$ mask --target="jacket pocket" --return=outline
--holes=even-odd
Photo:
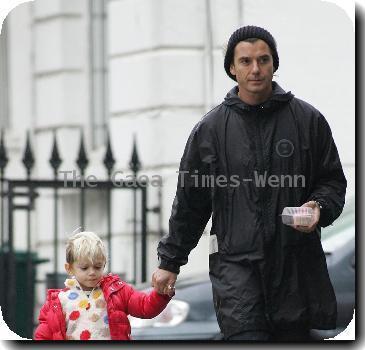
[[[131,331],[130,325],[129,321],[125,312],[121,311],[113,311],[108,315],[108,319],[111,338],[114,340],[124,340],[129,339]]]
[[[299,149],[299,153],[296,160],[295,169],[297,173],[305,176],[312,173],[312,157],[310,148],[306,145],[301,145]],[[305,181],[309,181],[309,179],[305,179]]]
[[[233,210],[233,198],[235,190],[235,188],[227,187],[226,191],[225,192],[225,196],[224,201],[222,226],[220,229],[222,233],[223,231],[222,240],[222,249],[224,253],[229,253],[230,251],[230,244],[232,233],[232,216],[234,215]]]

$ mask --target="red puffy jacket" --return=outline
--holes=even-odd
[[[107,310],[109,322],[110,334],[112,340],[130,340],[131,327],[127,315],[131,315],[139,318],[152,318],[158,315],[165,308],[171,298],[166,295],[161,295],[154,291],[148,294],[137,291],[128,284],[120,280],[120,276],[109,274],[102,279],[100,284],[107,304]],[[47,299],[40,311],[39,320],[39,324],[34,334],[34,340],[66,340],[66,324],[58,294],[63,289],[50,289],[47,293]]]

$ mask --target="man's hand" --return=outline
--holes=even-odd
[[[292,225],[291,226],[295,229],[301,232],[305,233],[309,233],[314,231],[319,221],[320,217],[320,209],[318,205],[315,201],[310,201],[302,205],[302,207],[309,207],[313,209],[313,217],[310,226],[306,226]]]
[[[157,293],[162,294],[166,294],[170,296],[171,298],[175,293],[175,283],[177,278],[177,274],[166,270],[161,269],[157,268],[154,272],[152,276],[152,280],[151,282],[152,288],[153,286]]]

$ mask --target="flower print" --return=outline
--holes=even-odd
[[[75,292],[71,292],[68,296],[69,299],[71,300],[75,300],[79,295],[79,294]]]
[[[87,306],[86,305],[86,310],[89,310],[91,305],[90,304],[89,302]]]
[[[94,291],[93,292],[93,296],[92,294],[93,299],[98,299],[102,293],[102,291],[100,290],[96,290]]]
[[[74,333],[77,327],[77,326],[76,322],[73,322],[72,324],[68,326],[67,333],[70,334]]]
[[[74,279],[67,279],[66,281],[66,285],[69,287],[71,287],[75,286],[76,282]]]
[[[80,340],[89,340],[91,336],[91,335],[90,331],[86,330],[85,330],[81,332],[80,336]]]
[[[110,332],[109,328],[105,328],[100,330],[99,331],[99,335],[104,338],[110,337]]]
[[[80,301],[78,305],[80,308],[87,308],[89,304],[88,300],[84,299]]]
[[[103,319],[105,324],[109,324],[108,315],[105,315]]]
[[[99,299],[97,300],[96,300],[95,304],[97,308],[104,308],[106,306],[106,302],[104,300],[100,299]]]
[[[94,313],[89,319],[93,322],[97,322],[100,318],[100,316],[98,314]]]
[[[74,311],[70,314],[69,319],[71,320],[75,320],[79,318],[80,314],[80,312],[78,311]]]

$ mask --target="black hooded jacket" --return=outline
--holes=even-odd
[[[345,202],[346,181],[329,125],[320,112],[307,103],[284,91],[277,83],[273,82],[273,94],[269,100],[258,106],[247,105],[238,96],[238,87],[233,88],[227,95],[224,102],[205,115],[192,131],[181,159],[177,190],[169,223],[169,232],[159,241],[158,252],[161,268],[178,273],[180,266],[187,263],[190,251],[196,246],[211,215],[212,219],[211,235],[217,235],[219,257],[233,261],[241,261],[245,259],[258,259],[264,262],[262,272],[264,279],[270,316],[273,321],[284,325],[296,319],[312,328],[331,328],[335,326],[336,310],[335,296],[328,275],[325,258],[320,241],[320,228],[330,225],[341,213]],[[317,200],[322,206],[319,224],[316,233],[302,233],[282,223],[280,215],[284,207],[300,206],[311,200]],[[291,284],[290,293],[299,295],[291,304],[284,301],[289,297],[287,283]]]

